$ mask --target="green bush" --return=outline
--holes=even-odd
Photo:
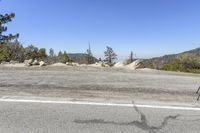
[[[58,53],[58,58],[59,62],[64,63],[71,61],[70,60],[68,55],[66,51],[65,50],[63,54],[61,51]]]
[[[199,73],[200,71],[200,58],[195,54],[190,54],[186,53],[188,54],[182,54],[178,56],[174,59],[172,60],[168,63],[163,65],[161,69],[163,70],[172,71],[190,72],[195,73]]]

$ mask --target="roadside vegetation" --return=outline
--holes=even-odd
[[[129,57],[129,59],[124,60],[123,63],[124,65],[128,65],[132,63],[134,63],[132,62],[136,60],[135,58],[134,60],[134,55],[132,50]]]
[[[89,43],[89,47],[84,54],[80,53],[81,54],[72,54],[69,55],[66,51],[59,51],[57,55],[51,47],[49,50],[49,55],[45,48],[39,48],[33,45],[28,45],[27,47],[23,47],[23,46],[18,40],[19,34],[12,35],[14,34],[5,35],[3,34],[7,31],[7,27],[5,26],[9,21],[10,23],[15,16],[14,12],[9,14],[5,14],[5,15],[0,14],[0,64],[4,62],[11,62],[22,63],[26,61],[27,60],[45,61],[47,64],[51,64],[59,62],[64,63],[69,63],[76,62],[82,64],[93,64],[98,61],[93,55]],[[117,58],[117,56],[111,47],[107,47],[105,51],[105,60],[102,61],[100,58],[99,62],[105,62],[103,63],[113,67],[114,62]],[[38,64],[37,61],[36,64]],[[71,55],[71,59],[70,56],[70,55]]]
[[[106,50],[104,52],[105,58],[105,62],[110,66],[112,66],[116,63],[113,61],[117,59],[117,55],[113,50],[111,47],[107,46]]]
[[[195,54],[188,53],[184,53],[184,54],[179,55],[173,59],[168,63],[163,65],[163,68],[162,66],[161,70],[174,71],[186,72],[195,73],[200,73],[200,60],[199,56],[198,56]]]
[[[75,54],[70,54],[65,51],[60,51],[56,54],[52,48],[49,49],[49,53],[45,48],[39,48],[33,45],[29,45],[25,48],[18,40],[20,34],[11,34],[5,35],[7,28],[5,25],[10,22],[11,22],[15,15],[14,13],[4,15],[0,14],[0,63],[7,62],[11,62],[22,63],[28,60],[36,61],[35,65],[36,64],[40,64],[37,61],[41,61],[45,62],[47,64],[53,64],[58,62],[68,64],[75,62],[82,64],[94,64],[98,61],[103,67],[108,66],[114,66],[116,63],[117,55],[111,47],[107,46],[104,52],[104,59],[99,58],[99,60],[94,57],[89,42],[89,46],[85,53]],[[131,64],[137,60],[134,56],[133,52],[131,51],[129,58],[121,64],[117,64],[119,66],[127,65],[128,66],[135,66],[139,67],[139,65],[143,67],[151,68],[160,70],[173,71],[187,72],[194,73],[200,73],[200,49],[197,49],[189,51],[183,53],[170,55],[164,55],[166,56],[151,59],[147,59],[141,62],[141,61],[136,62],[136,64]]]

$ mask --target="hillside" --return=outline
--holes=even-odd
[[[69,53],[68,55],[70,59],[74,61],[75,62],[82,64],[83,64],[87,61],[85,61],[85,56],[86,58],[87,54],[81,53]],[[98,61],[97,60],[94,56],[93,59],[94,57],[94,62]]]
[[[196,58],[200,58],[200,48],[198,48],[188,51],[186,51],[181,53],[168,55],[165,55],[161,57],[157,57],[149,59],[144,59],[144,63],[145,67],[150,68],[158,69],[162,69],[163,66],[170,63],[175,59],[178,57],[179,57],[186,54],[194,55]]]

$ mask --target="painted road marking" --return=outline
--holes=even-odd
[[[196,107],[187,107],[181,106],[183,107],[179,106],[167,106],[153,105],[137,104],[128,104],[112,103],[106,103],[94,102],[78,101],[60,101],[54,100],[56,101],[46,100],[36,100],[20,99],[10,99],[4,98],[6,99],[0,99],[0,102],[10,102],[27,103],[47,103],[51,104],[49,103],[56,104],[67,104],[84,105],[89,105],[104,106],[108,106],[125,107],[131,107],[135,106],[141,108],[150,108],[161,109],[165,109],[182,110],[187,110],[196,111],[200,111],[200,108]]]

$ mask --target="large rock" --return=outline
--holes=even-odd
[[[50,66],[60,66],[58,67],[63,66],[68,66],[66,64],[62,63],[55,63]]]
[[[40,61],[39,64],[41,66],[46,66],[46,63],[44,61]]]
[[[10,64],[10,62],[2,61],[1,63],[2,65],[6,64]]]
[[[33,60],[34,59],[29,59],[28,62],[30,64],[32,64]]]
[[[73,66],[72,62],[66,62],[66,65],[71,66]]]
[[[33,59],[28,59],[30,60],[25,60],[24,63],[26,66],[31,66],[33,62]]]
[[[123,62],[119,62],[115,64],[114,67],[124,67],[125,65],[124,66]]]
[[[144,61],[139,59],[135,61],[128,65],[127,66],[128,68],[132,69],[136,70],[134,69],[144,68],[143,62]]]
[[[72,65],[75,66],[80,66],[79,63],[74,63],[73,61]]]
[[[35,65],[39,65],[39,64],[38,60],[35,60],[30,64]]]
[[[10,63],[11,64],[18,64],[20,62],[18,61],[11,60]]]
[[[106,64],[105,63],[105,67],[112,67],[110,65]]]

